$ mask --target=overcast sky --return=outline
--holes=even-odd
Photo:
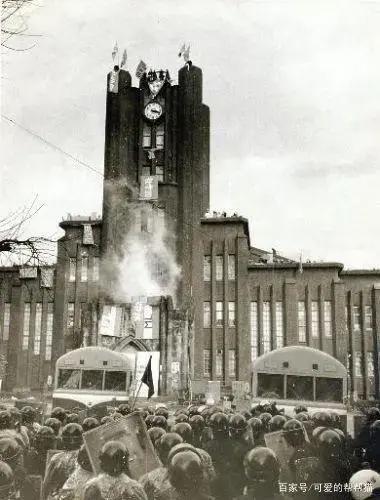
[[[380,114],[380,2],[321,1],[187,0],[39,0],[40,6],[29,17],[29,32],[44,36],[13,42],[13,46],[22,47],[34,40],[37,46],[25,52],[3,51],[2,113],[100,171],[103,167],[106,74],[112,67],[111,53],[116,39],[120,48],[128,50],[128,68],[133,75],[140,58],[153,68],[168,68],[174,78],[181,64],[176,54],[183,41],[191,43],[191,60],[204,71],[204,102],[211,107],[211,208],[236,211],[249,218],[252,244],[261,248],[273,248],[296,259],[301,250],[305,259],[342,261],[348,268],[379,267],[380,227],[380,142],[379,138]],[[32,201],[36,194],[44,207],[29,225],[33,234],[61,236],[57,224],[67,213],[82,214],[101,213],[102,178],[19,128],[2,120],[2,150],[0,208],[2,215]]]

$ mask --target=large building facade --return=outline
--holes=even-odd
[[[0,269],[0,350],[3,391],[41,390],[53,377],[55,360],[64,353],[81,346],[104,345],[116,350],[136,353],[149,351],[154,354],[160,394],[171,395],[183,391],[196,382],[219,381],[227,393],[235,380],[251,382],[252,362],[261,355],[282,346],[303,345],[316,348],[330,354],[347,367],[349,375],[349,393],[355,399],[379,398],[380,296],[380,270],[345,270],[341,263],[309,262],[301,264],[272,252],[261,251],[250,240],[248,221],[240,216],[209,212],[209,110],[202,100],[202,70],[188,62],[178,73],[178,84],[173,84],[166,70],[141,73],[138,87],[133,87],[130,73],[116,67],[107,77],[103,211],[102,217],[69,216],[59,224],[65,233],[58,242],[57,263],[52,267],[30,268],[9,267]]]

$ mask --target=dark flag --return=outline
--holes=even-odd
[[[152,356],[150,356],[149,360],[142,377],[141,382],[147,385],[148,387],[148,399],[151,398],[155,391],[154,390],[154,386],[152,373],[151,364]]]

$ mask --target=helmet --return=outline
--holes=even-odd
[[[228,419],[226,415],[224,413],[220,412],[215,412],[217,413],[212,414],[210,418],[210,425],[214,433],[215,432],[227,432],[228,428]]]
[[[73,423],[80,423],[80,420],[78,414],[74,413],[69,413],[66,418],[66,424]]]
[[[252,417],[247,422],[252,431],[254,437],[260,435],[263,431],[263,425],[262,420],[256,417]]]
[[[291,446],[295,447],[305,442],[304,426],[299,420],[295,419],[290,419],[285,423],[283,427],[284,435],[286,440]]]
[[[192,441],[193,432],[192,428],[190,424],[186,422],[180,422],[176,424],[173,427],[172,431],[175,433],[179,434],[183,440],[183,441],[188,442],[188,443]]]
[[[128,451],[126,447],[122,442],[118,441],[109,441],[104,444],[100,452],[99,457],[100,465],[102,470],[108,474],[115,476],[120,474],[128,469],[128,463],[129,455]]]
[[[12,417],[12,421],[14,425],[15,424],[21,422],[21,412],[18,408],[14,407],[10,407],[8,410]]]
[[[163,428],[166,431],[168,427],[167,419],[163,416],[159,415],[155,415],[152,421],[152,426],[155,427],[159,427]]]
[[[294,412],[296,415],[300,413],[307,413],[308,410],[306,406],[303,405],[299,405],[294,408]]]
[[[157,447],[159,456],[163,464],[166,466],[169,453],[172,448],[177,445],[183,442],[182,438],[178,433],[171,432],[161,436],[157,443]]]
[[[263,411],[261,404],[256,404],[258,405],[252,405],[250,411],[251,415],[256,417],[260,415]]]
[[[372,407],[368,409],[366,413],[367,419],[367,420],[373,422],[371,421],[379,420],[380,418],[380,410],[376,407]]]
[[[308,413],[304,412],[299,412],[301,413],[297,413],[295,416],[296,419],[302,422],[311,420],[310,419],[310,415]]]
[[[316,427],[321,426],[330,427],[332,423],[332,420],[330,414],[324,411],[318,411],[312,415],[312,420],[314,423]]]
[[[167,409],[163,407],[160,407],[155,410],[155,415],[157,416],[161,416],[165,418],[166,419],[168,419],[169,415],[169,413]]]
[[[85,419],[84,420],[82,424],[83,430],[83,432],[86,432],[99,426],[99,421],[94,417],[89,417]]]
[[[205,426],[205,422],[203,417],[200,415],[196,414],[189,418],[189,424],[190,424],[192,428],[194,433],[198,433],[198,434],[203,430]]]
[[[312,440],[316,442],[319,436],[323,431],[327,430],[327,428],[322,426],[321,426],[314,428],[312,432]]]
[[[245,418],[240,414],[235,414],[230,418],[229,422],[229,426],[230,432],[232,436],[237,436],[241,434],[246,430],[247,426],[247,422]]]
[[[271,420],[272,416],[271,414],[267,412],[264,412],[259,415],[260,420],[261,420],[264,427],[264,428],[268,428],[269,422]]]
[[[107,415],[103,417],[102,416],[100,424],[102,425],[106,424],[110,422],[113,422],[113,420],[112,416],[108,415]]]
[[[56,438],[55,432],[54,431],[51,427],[44,425],[39,428],[36,434],[36,436],[35,443],[37,448],[41,450],[42,449],[44,450],[53,449],[55,444]]]
[[[56,436],[58,434],[61,427],[61,423],[58,419],[51,417],[44,422],[44,425],[49,427],[52,428]]]
[[[6,462],[0,461],[0,498],[4,500],[10,498],[10,493],[11,495],[14,485],[14,476],[13,472],[11,468]]]
[[[326,429],[319,434],[317,438],[317,445],[320,450],[324,454],[328,457],[336,457],[340,455],[342,450],[342,439],[340,435],[331,429]]]
[[[198,454],[189,450],[187,451],[182,451],[174,455],[170,460],[168,468],[170,482],[178,492],[182,493],[193,492],[197,491],[199,487],[199,482],[203,477],[203,470],[202,461]]]
[[[267,403],[262,404],[262,408],[264,413],[270,413],[272,416],[273,410],[273,406],[269,402],[265,402]]]
[[[150,414],[145,418],[145,423],[148,429],[153,426],[154,415]]]
[[[269,483],[278,481],[280,470],[279,463],[275,454],[271,449],[264,447],[256,447],[249,451],[244,458],[244,467],[246,476],[250,482],[258,482]]]
[[[176,416],[175,417],[175,422],[177,423],[184,422],[188,422],[189,419],[188,416],[182,413],[181,413]]]
[[[155,448],[158,444],[159,439],[165,434],[166,434],[166,431],[163,429],[159,427],[152,427],[148,430],[148,434]]]
[[[80,467],[88,472],[92,472],[92,468],[90,460],[88,454],[86,446],[82,444],[79,450],[78,454],[77,461],[80,466]]]
[[[332,426],[338,428],[341,426],[341,420],[339,414],[335,412],[330,412],[330,417]]]
[[[188,414],[189,418],[190,418],[195,415],[199,415],[198,408],[199,407],[195,405],[191,405],[188,409]]]
[[[60,407],[56,407],[52,410],[51,415],[52,418],[57,418],[62,424],[65,423],[66,419],[66,413],[64,409]]]
[[[130,405],[126,403],[119,405],[117,410],[121,415],[126,416],[132,412]]]
[[[370,434],[371,438],[375,439],[379,439],[380,437],[380,420],[376,420],[370,424]]]
[[[269,420],[268,425],[270,431],[273,432],[281,430],[286,422],[286,418],[284,416],[280,415],[275,415]]]
[[[23,453],[22,447],[18,444],[16,440],[9,437],[0,437],[0,454],[2,461],[7,463],[13,470],[18,464],[20,459],[22,459],[22,451]]]
[[[36,413],[34,409],[30,406],[24,406],[21,410],[22,422],[26,424],[29,423],[33,423],[35,419]]]
[[[70,423],[65,425],[62,431],[62,439],[64,447],[68,450],[72,450],[79,449],[82,443],[82,433],[83,431],[81,426],[77,423]]]
[[[375,490],[378,491],[380,490],[380,474],[374,470],[368,469],[362,469],[357,472],[351,477],[349,481],[350,489],[353,500],[366,500],[372,498],[372,494]],[[367,487],[363,487],[367,485]]]
[[[8,411],[3,411],[0,411],[0,430],[6,429],[10,429],[13,427],[12,422],[12,414]]]

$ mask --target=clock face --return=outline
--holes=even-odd
[[[151,102],[146,105],[146,106],[144,110],[144,113],[146,117],[150,120],[156,120],[162,115],[163,111],[162,107],[161,106],[158,102]]]

